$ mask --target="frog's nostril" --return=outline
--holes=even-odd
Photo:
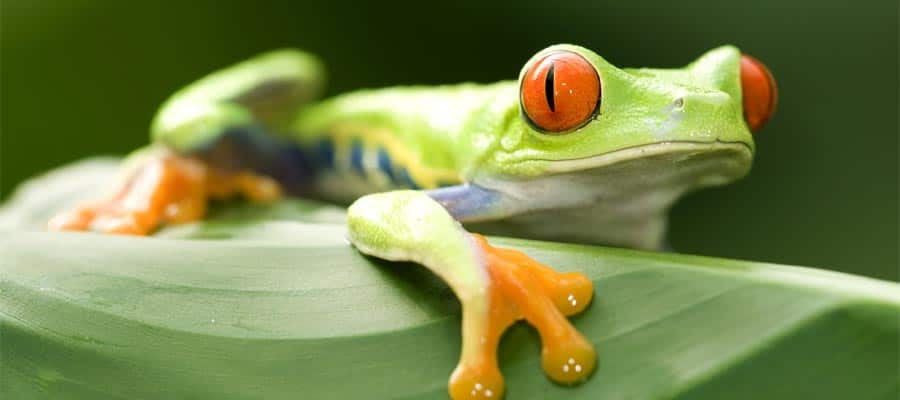
[[[684,98],[682,97],[677,97],[672,104],[672,106],[676,109],[682,109],[684,106]]]

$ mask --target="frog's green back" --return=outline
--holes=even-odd
[[[288,135],[305,149],[325,149],[323,170],[324,180],[341,181],[340,188],[331,188],[328,181],[319,186],[326,197],[352,198],[365,193],[400,188],[414,188],[429,189],[462,183],[466,180],[466,173],[477,165],[479,158],[495,146],[506,119],[510,117],[511,101],[515,101],[516,83],[511,81],[487,85],[468,83],[435,87],[401,87],[353,92],[335,97],[303,109],[295,120]]]
[[[755,147],[744,110],[745,58],[733,45],[713,49],[682,69],[622,69],[590,50],[574,45],[555,45],[535,54],[521,69],[518,80],[487,84],[468,83],[433,87],[418,86],[360,90],[310,104],[302,90],[321,87],[321,65],[312,55],[290,50],[269,53],[214,74],[185,89],[166,104],[154,125],[155,137],[180,151],[206,151],[229,134],[239,146],[232,146],[227,162],[254,152],[251,168],[264,174],[302,166],[310,173],[296,174],[318,197],[346,204],[365,194],[400,189],[436,189],[452,186],[456,191],[431,194],[467,207],[458,217],[464,222],[490,222],[485,231],[539,238],[659,248],[667,210],[678,197],[692,190],[733,181],[749,172]],[[759,81],[764,89],[774,90],[773,81]]]

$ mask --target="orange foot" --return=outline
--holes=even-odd
[[[92,230],[107,233],[120,234],[147,235],[163,223],[184,223],[199,220],[205,215],[208,198],[224,198],[238,193],[255,201],[268,201],[278,198],[281,192],[277,183],[270,178],[249,173],[226,173],[212,169],[201,161],[169,153],[153,156],[129,175],[109,198],[85,204],[57,215],[47,224],[50,230]]]
[[[476,242],[485,254],[491,281],[489,317],[482,338],[483,344],[476,359],[463,359],[451,377],[449,389],[452,399],[499,399],[504,393],[504,383],[497,364],[496,353],[500,338],[506,329],[519,319],[525,319],[538,330],[542,343],[542,365],[545,372],[552,380],[565,384],[575,384],[587,378],[594,369],[596,362],[596,353],[593,347],[569,322],[566,317],[580,312],[591,302],[593,292],[592,283],[584,274],[572,272],[559,273],[518,251],[493,247],[482,236],[473,234]]]

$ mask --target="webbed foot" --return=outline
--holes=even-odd
[[[500,338],[507,328],[520,319],[524,319],[538,330],[542,343],[542,365],[545,372],[552,380],[565,384],[574,384],[587,378],[596,366],[596,354],[594,348],[569,322],[565,316],[579,313],[590,303],[593,293],[592,282],[583,274],[574,272],[560,273],[532,259],[523,253],[515,250],[493,247],[481,235],[473,234],[476,243],[482,249],[491,279],[490,300],[490,309],[485,331],[482,336],[485,345],[481,349],[481,356],[459,365],[451,378],[450,391],[453,399],[478,399],[499,398],[504,390],[503,379],[497,367],[496,353]]]
[[[91,230],[106,233],[140,235],[149,234],[161,224],[168,223],[174,224],[191,222],[204,218],[209,198],[224,198],[238,193],[253,201],[264,202],[276,199],[282,194],[278,184],[270,178],[249,173],[227,173],[211,168],[202,161],[168,152],[150,155],[119,184],[113,194],[105,199],[84,204],[68,211],[58,214],[49,221],[48,228],[52,230]]]

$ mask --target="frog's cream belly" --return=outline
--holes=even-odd
[[[512,181],[486,179],[476,182],[481,186],[503,193],[505,202],[514,212],[502,219],[469,224],[470,229],[482,232],[507,236],[571,242],[607,244],[646,249],[659,249],[662,245],[668,210],[678,197],[691,190],[730,182],[746,174],[749,164],[743,157],[750,157],[750,150],[742,144],[716,143],[668,143],[627,150],[596,162],[587,168],[528,180]]]
[[[489,234],[514,237],[578,243],[604,244],[651,250],[661,249],[666,226],[665,212],[661,209],[662,199],[642,199],[624,207],[606,207],[598,206],[587,208],[577,208],[557,210],[540,210],[493,222],[486,222],[467,225],[472,230]]]

